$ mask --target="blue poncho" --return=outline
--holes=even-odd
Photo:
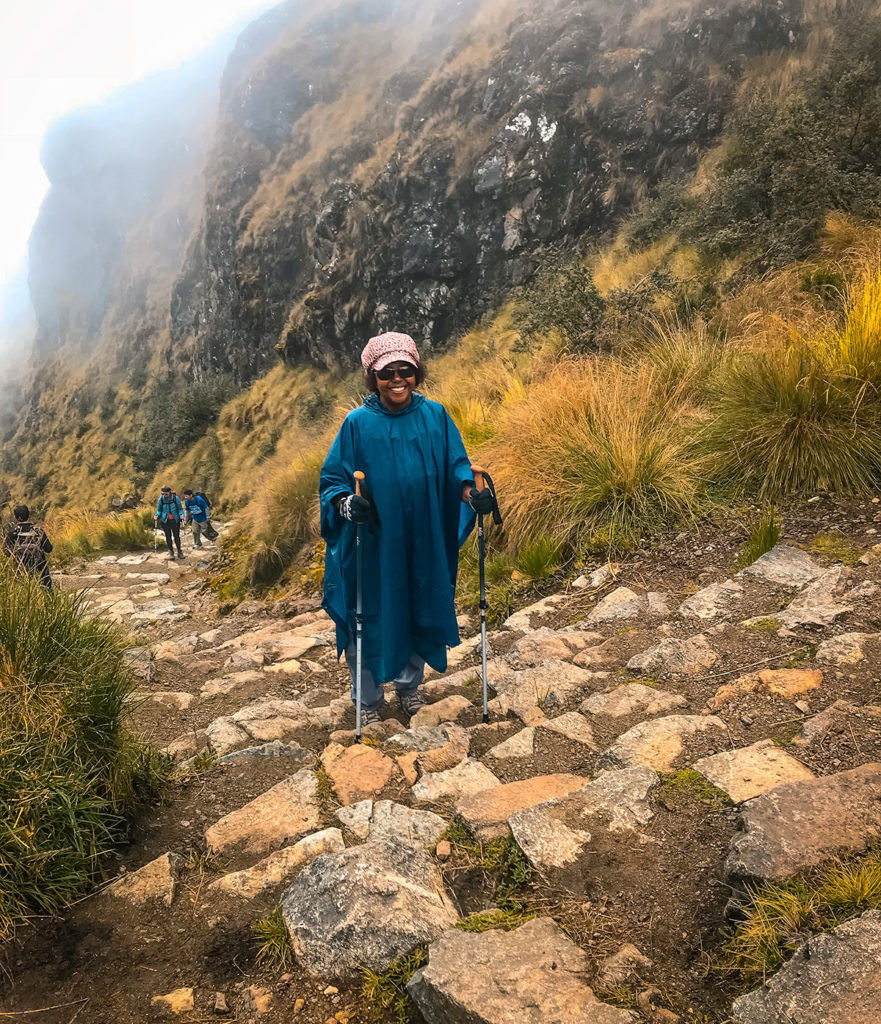
[[[347,416],[328,454],[321,472],[321,532],[326,543],[324,607],[336,623],[338,656],[355,636],[356,577],[354,524],[344,521],[331,503],[336,496],[355,492],[354,471],[361,470],[378,512],[379,527],[372,533],[362,525],[363,577],[363,662],[379,684],[395,679],[414,652],[440,673],[447,668],[446,647],[459,644],[454,598],[459,548],[473,527],[475,516],[461,498],[463,485],[474,480],[459,431],[442,406],[415,392],[409,405],[399,412],[389,411],[375,394]]]

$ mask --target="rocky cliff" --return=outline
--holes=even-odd
[[[263,372],[277,357],[326,363],[351,359],[366,334],[392,325],[408,329],[430,348],[441,345],[533,274],[538,249],[596,236],[663,177],[685,177],[721,127],[748,58],[798,46],[801,14],[795,1],[728,0],[710,7],[557,0],[539,7],[514,0],[464,0],[460,3],[354,0],[318,7],[289,0],[244,30],[225,66],[215,121],[210,67],[169,81],[164,90],[133,90],[107,109],[70,118],[51,133],[44,152],[52,188],[31,241],[31,283],[43,352],[73,341],[87,346],[102,334],[129,350],[170,326],[176,370],[198,376],[223,368],[246,382]],[[203,140],[211,145],[202,179]]]

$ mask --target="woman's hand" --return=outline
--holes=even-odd
[[[340,496],[336,504],[337,510],[343,519],[358,524],[366,523],[370,520],[372,506],[369,500],[359,495],[353,494]]]
[[[467,501],[473,511],[480,515],[492,514],[495,504],[493,494],[488,488],[478,491],[476,487],[472,487],[468,490],[467,499],[463,491],[463,499]]]

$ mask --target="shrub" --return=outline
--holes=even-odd
[[[761,497],[769,498],[823,489],[849,493],[866,493],[876,485],[881,464],[881,422],[876,402],[869,400],[861,384],[829,369],[822,356],[806,340],[798,339],[786,352],[770,351],[747,354],[731,361],[720,375],[715,418],[705,435],[719,474],[735,483],[757,491]]]
[[[155,794],[169,770],[168,761],[141,744],[123,728],[124,703],[132,685],[122,660],[126,644],[112,623],[84,616],[84,598],[46,590],[28,574],[14,573],[6,561],[0,568],[0,864],[0,938],[8,938],[16,925],[32,914],[54,914],[100,879],[104,855],[125,836],[128,817]]]
[[[776,97],[754,99],[731,120],[732,145],[709,189],[686,220],[688,233],[710,254],[724,259],[744,252],[770,267],[803,257],[816,241],[828,209],[875,217],[881,213],[881,182],[876,171],[881,161],[881,18],[855,5],[851,22],[837,25],[838,40],[825,61],[780,102]]]
[[[120,513],[103,514],[93,510],[83,509],[55,514],[47,523],[46,528],[54,549],[49,560],[62,566],[77,556],[84,558],[96,555],[102,551],[133,550],[143,550],[152,546],[152,508],[144,507]]]
[[[603,320],[604,302],[595,284],[590,270],[580,258],[565,260],[555,253],[539,272],[534,282],[515,306],[513,320],[515,326],[524,336],[531,337],[557,330],[565,333],[573,350],[580,351],[590,347]]]
[[[700,463],[689,444],[688,425],[676,395],[662,394],[656,375],[648,367],[628,368],[614,361],[568,360],[530,389],[524,401],[504,412],[497,435],[480,455],[492,471],[506,516],[506,532],[514,549],[546,536],[563,546],[582,547],[599,535],[608,549],[625,548],[671,523],[691,515],[698,506]]]

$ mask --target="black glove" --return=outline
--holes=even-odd
[[[337,510],[342,518],[357,524],[367,523],[371,520],[372,510],[372,503],[364,497],[354,494],[348,494],[340,497],[336,504]]]
[[[469,504],[473,511],[480,515],[491,514],[495,507],[495,500],[490,488],[485,488],[480,492],[473,486],[469,493]]]

